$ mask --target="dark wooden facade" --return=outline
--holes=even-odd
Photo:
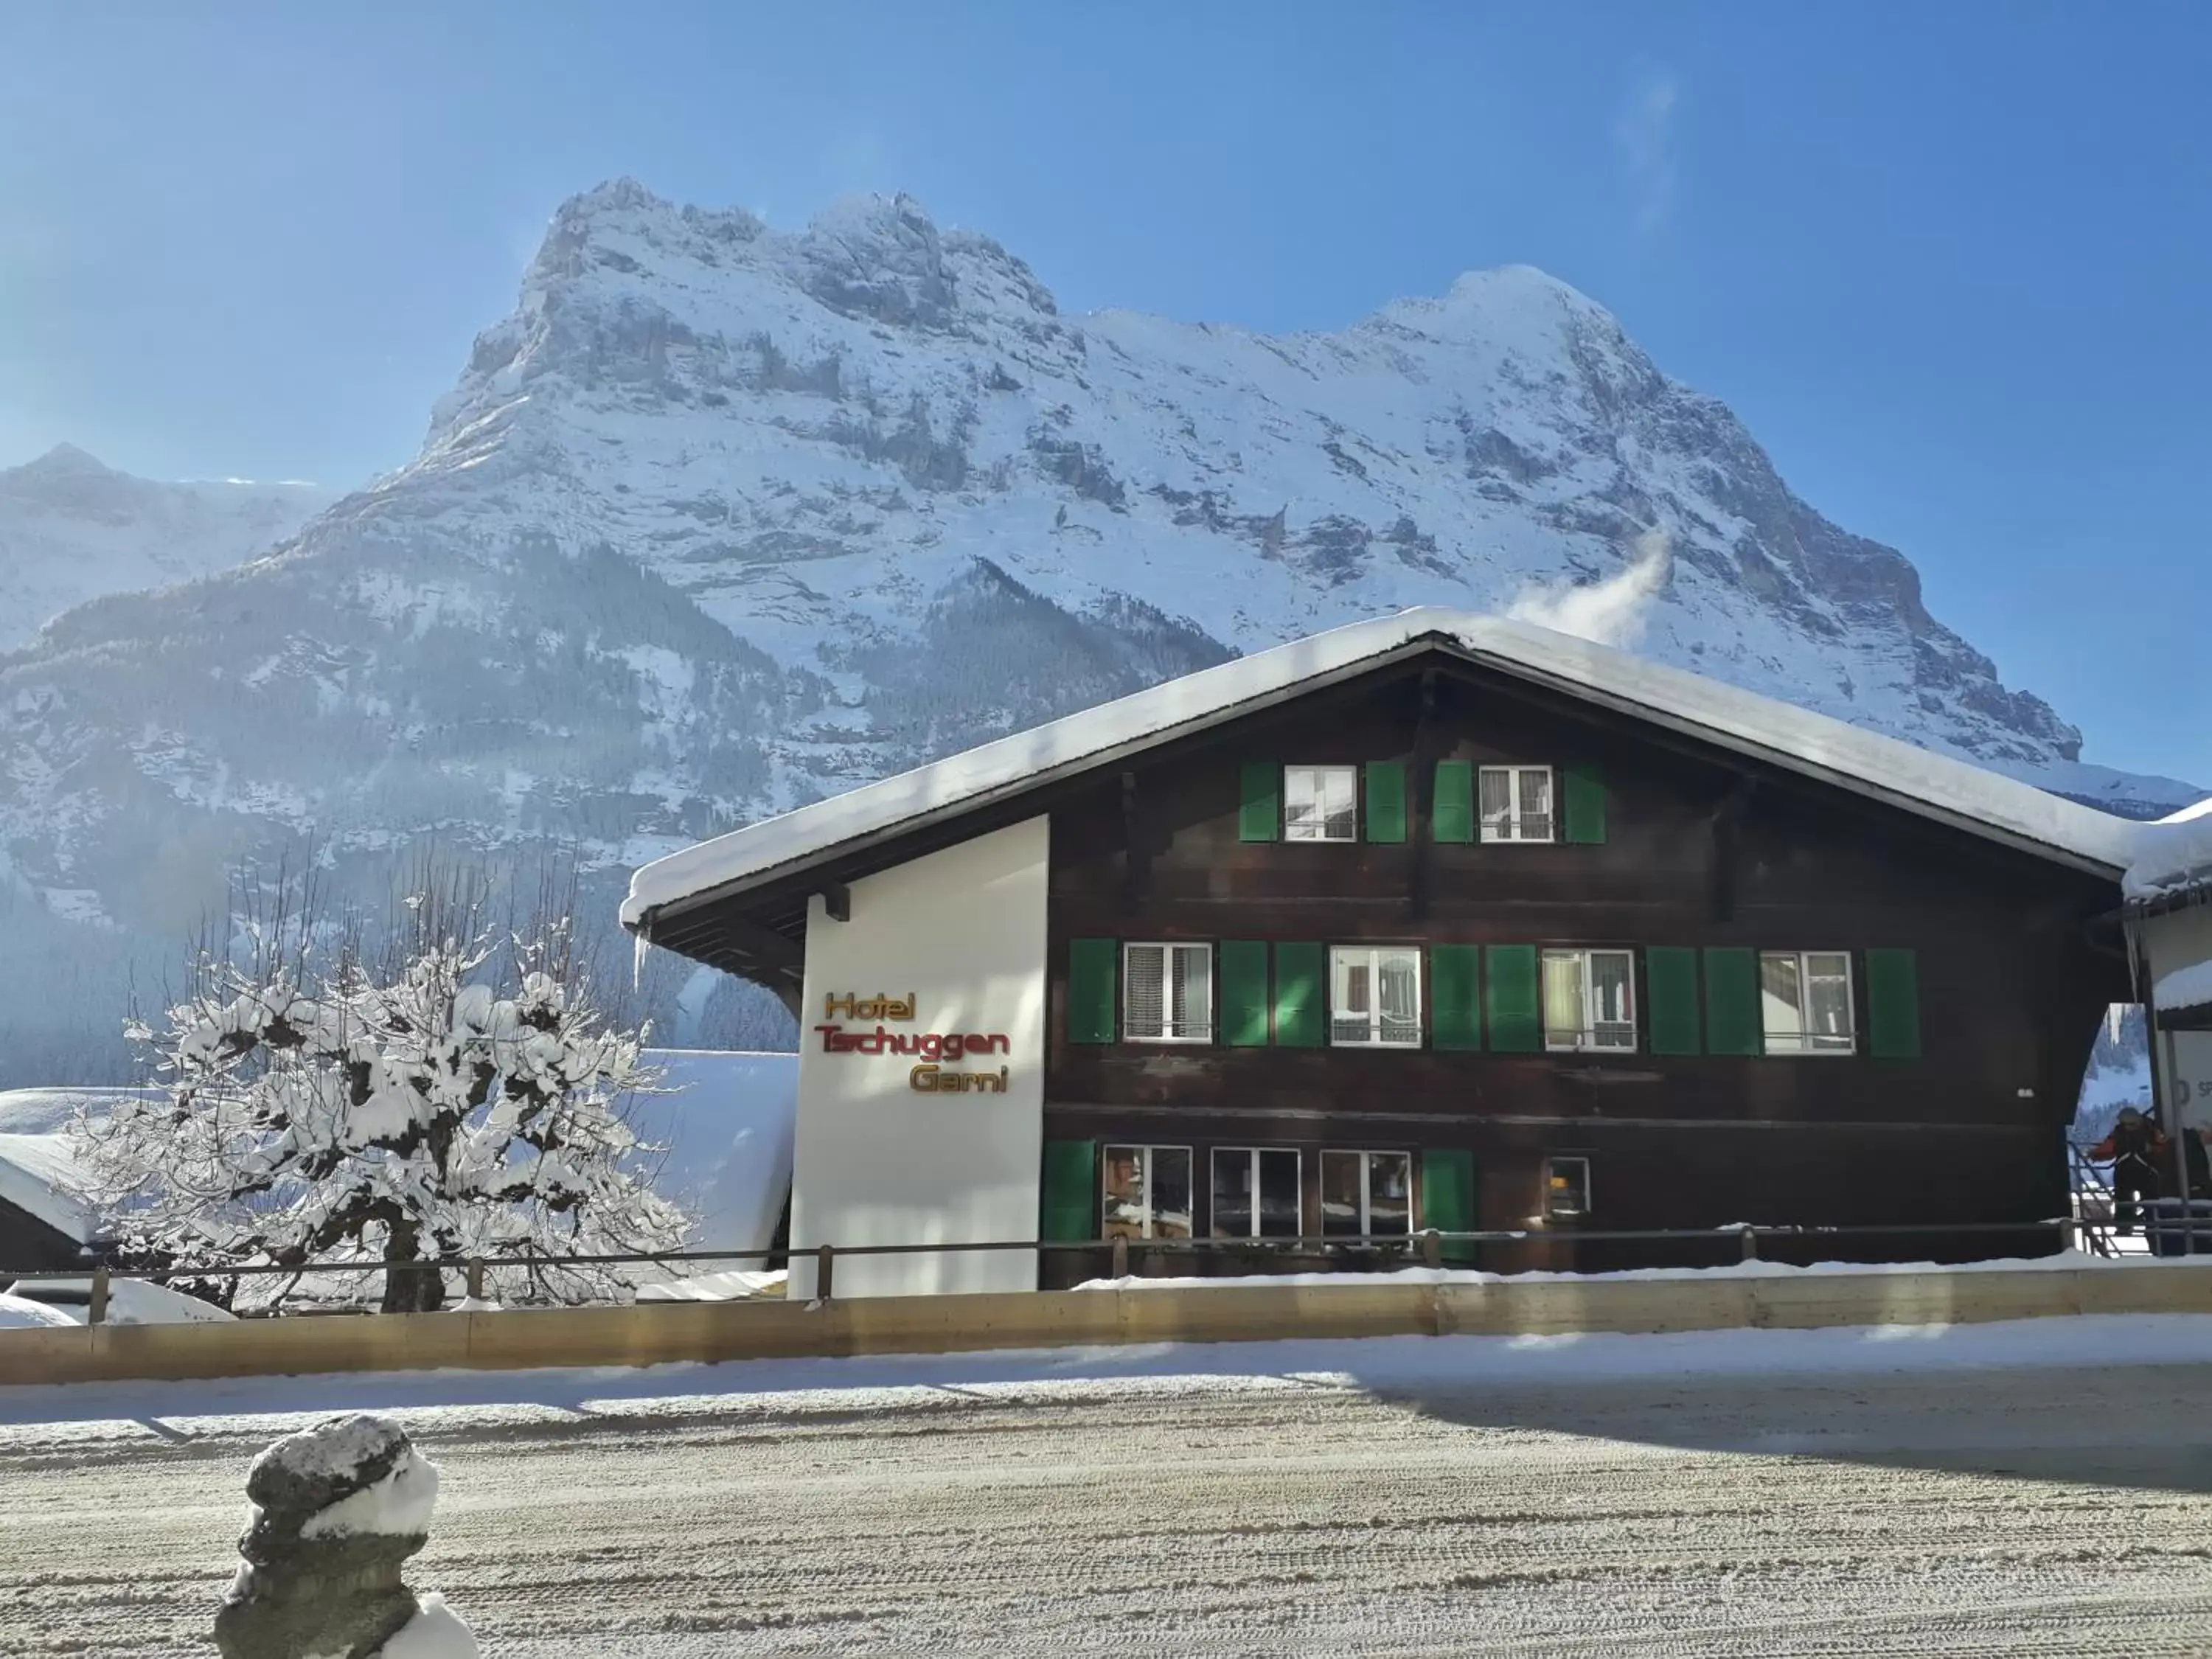
[[[1311,1216],[1320,1148],[1466,1149],[1474,1154],[1480,1227],[1516,1229],[1540,1212],[1542,1160],[1560,1154],[1589,1158],[1594,1201],[1584,1230],[2032,1221],[2066,1212],[2063,1139],[2100,1015],[2127,994],[2124,959],[2094,931],[2115,904],[2114,884],[1503,675],[1449,659],[1385,669],[1095,776],[1052,801],[1047,1138],[1192,1146],[1197,1160],[1198,1232],[1207,1231],[1206,1158],[1215,1146],[1301,1148]],[[1072,940],[1086,939],[1625,946],[1637,950],[1640,1015],[1645,949],[1656,945],[1850,951],[1863,1028],[1868,949],[1916,953],[1921,1033],[1919,1057],[1831,1056],[1652,1055],[1647,1036],[1634,1054],[1446,1052],[1363,1049],[1084,1043],[1069,1040],[1067,974]],[[1428,832],[1436,761],[1588,767],[1605,788],[1605,839],[1595,844],[1438,844]],[[1401,844],[1249,842],[1239,836],[1240,769],[1249,763],[1366,764],[1405,763],[1409,834]],[[2056,1247],[2051,1231],[2013,1235],[1834,1239],[1766,1246],[1771,1255],[1964,1258]],[[1583,1243],[1560,1232],[1552,1246],[1486,1246],[1486,1264],[1592,1267],[1722,1258],[1720,1247]]]

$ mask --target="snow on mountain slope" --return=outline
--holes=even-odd
[[[262,485],[231,481],[161,483],[117,471],[66,443],[26,465],[0,471],[0,653],[26,645],[46,622],[66,610],[106,593],[169,586],[234,566],[285,539],[332,500],[334,493],[306,484]]]
[[[1659,659],[2130,811],[2169,807],[2201,792],[2081,763],[2078,733],[1927,612],[1904,556],[1839,530],[1793,495],[1726,407],[1665,377],[1598,305],[1527,267],[1468,274],[1441,298],[1401,301],[1340,331],[1279,337],[1119,312],[1069,319],[1023,263],[983,235],[939,228],[908,198],[853,199],[785,234],[744,213],[674,206],[623,180],[575,198],[557,214],[512,314],[482,334],[414,462],[324,511],[271,556],[168,593],[109,597],[70,613],[0,669],[0,924],[66,952],[92,980],[179,935],[222,894],[224,867],[312,829],[337,889],[374,896],[422,835],[504,856],[537,839],[574,847],[588,869],[588,920],[611,925],[627,867],[720,830],[1285,638],[1422,603],[1543,615],[1565,603],[1582,625]],[[757,1044],[762,1030],[699,1028],[685,1042]]]

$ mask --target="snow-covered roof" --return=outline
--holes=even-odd
[[[1315,635],[1161,684],[676,852],[635,871],[621,920],[634,929],[660,909],[768,877],[1238,716],[1434,641],[1474,661],[2078,867],[2118,875],[2130,862],[2135,825],[2026,784],[1777,701],[1524,622],[1425,606]]]
[[[2212,889],[2212,797],[2164,819],[2136,827],[2135,853],[2124,879],[2124,896],[2131,901],[2147,902],[2200,888]]]
[[[77,1164],[65,1133],[0,1133],[0,1202],[13,1206],[80,1243],[90,1243],[97,1231],[95,1209],[76,1194],[88,1179]]]

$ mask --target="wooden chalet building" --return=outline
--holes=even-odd
[[[1170,1273],[1372,1261],[1331,1239],[1526,1228],[1541,1243],[1461,1247],[1451,1255],[1492,1267],[1591,1267],[1723,1259],[1716,1243],[1607,1243],[1580,1232],[1725,1225],[2030,1223],[2067,1211],[2065,1132],[2100,1017],[2130,992],[2118,915],[2131,825],[2015,781],[1713,682],[1521,623],[1424,609],[1316,636],[1178,680],[679,852],[636,872],[623,919],[655,944],[774,987],[798,1018],[801,1050],[792,1231],[793,1247],[994,1239],[1207,1238],[1250,1241],[1240,1255],[1165,1257]],[[838,1292],[1028,1287],[1039,1263],[1022,1252],[854,1259],[838,1267]],[[2051,1231],[1804,1240],[1798,1255],[1956,1258],[2055,1248]],[[1047,1285],[1104,1271],[1097,1249],[1045,1253]],[[1268,1241],[1316,1240],[1286,1260]]]

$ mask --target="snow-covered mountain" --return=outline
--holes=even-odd
[[[413,463],[324,511],[272,556],[172,592],[106,598],[62,617],[29,650],[0,662],[0,921],[103,979],[220,903],[225,868],[312,828],[335,886],[374,894],[422,834],[506,855],[539,839],[571,846],[592,871],[587,915],[611,918],[622,871],[678,843],[1265,643],[1418,603],[1522,609],[1733,682],[2136,811],[2194,798],[2190,787],[2083,766],[2076,732],[1928,613],[1905,556],[1838,528],[1795,496],[1726,407],[1667,378],[1598,305],[1533,269],[1471,273],[1442,298],[1402,301],[1340,332],[1280,337],[1118,312],[1070,319],[1022,261],[983,235],[940,228],[908,198],[851,200],[788,234],[741,212],[677,207],[624,180],[576,198],[558,212],[512,314],[482,334]],[[702,1040],[698,981],[665,1039]]]
[[[106,593],[166,586],[233,567],[294,534],[311,515],[330,504],[336,493],[298,483],[267,485],[233,481],[168,483],[143,479],[110,469],[81,449],[64,443],[28,464],[0,471],[0,653],[21,647],[53,616]]]

